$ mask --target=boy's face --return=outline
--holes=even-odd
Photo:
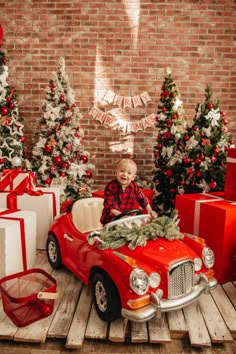
[[[126,187],[135,179],[136,175],[137,168],[136,168],[135,164],[128,162],[121,162],[117,167],[116,173],[116,177],[118,181],[122,187]]]

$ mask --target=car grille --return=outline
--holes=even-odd
[[[169,272],[169,283],[168,298],[171,299],[190,293],[194,285],[194,263],[190,261],[185,261],[187,262],[183,262],[173,265],[175,266],[172,266]]]

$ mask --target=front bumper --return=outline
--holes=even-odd
[[[122,309],[121,313],[123,317],[129,320],[137,322],[145,322],[151,319],[156,315],[159,319],[162,313],[180,309],[192,303],[198,299],[202,293],[209,293],[209,291],[215,288],[218,284],[217,280],[214,277],[210,279],[207,278],[203,275],[201,275],[201,282],[195,286],[192,292],[180,298],[172,299],[165,299],[161,300],[155,293],[151,293],[151,303],[145,307],[135,310],[131,310],[124,308]]]

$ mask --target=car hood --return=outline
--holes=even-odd
[[[194,259],[197,255],[189,246],[179,239],[170,241],[166,239],[162,238],[158,238],[155,240],[148,240],[146,246],[137,246],[134,250],[130,250],[127,245],[123,246],[116,250],[117,251],[136,260],[137,263],[145,263],[152,266],[163,264],[164,266],[168,266],[177,262],[188,259]]]

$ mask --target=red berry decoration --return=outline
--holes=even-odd
[[[202,161],[198,158],[196,159],[195,160],[195,164],[199,165],[201,162]]]
[[[226,118],[225,118],[222,120],[224,125],[227,125],[228,122]]]
[[[67,174],[63,171],[61,172],[60,173],[60,177],[65,177],[66,175]]]
[[[81,155],[80,157],[80,161],[82,161],[82,163],[85,163],[83,164],[87,163],[88,159],[88,157],[84,155]]]
[[[182,179],[180,182],[180,185],[184,185],[185,183],[184,179],[183,181]]]
[[[59,100],[61,101],[59,102],[64,102],[65,97],[63,96],[65,95],[60,95]]]
[[[24,143],[26,139],[25,136],[22,136],[20,139],[21,142]]]
[[[87,172],[86,170],[86,176],[87,178],[91,178],[92,176],[92,172],[88,170]]]
[[[205,157],[202,153],[199,157],[200,160],[203,161],[204,161]]]
[[[0,158],[0,164],[4,164],[5,162],[5,158]]]
[[[199,171],[196,172],[196,177],[200,178],[201,176],[201,172]]]
[[[44,151],[47,153],[51,153],[53,150],[53,146],[47,145],[44,147]]]

